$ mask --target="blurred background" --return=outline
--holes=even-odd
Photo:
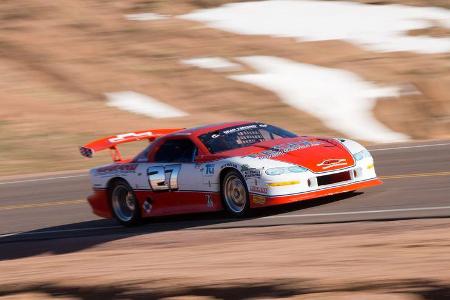
[[[448,0],[399,0],[338,2],[332,1],[276,1],[246,2],[219,0],[155,0],[89,1],[67,0],[51,1],[1,0],[0,9],[0,175],[4,175],[88,168],[110,159],[105,155],[94,162],[79,156],[78,146],[106,135],[150,128],[186,127],[214,122],[238,120],[255,120],[272,123],[304,135],[325,135],[349,137],[368,144],[413,140],[450,138],[450,5]],[[135,145],[130,151],[136,151],[143,145]]]
[[[450,109],[450,0],[278,0],[260,1],[216,0],[0,0],[0,299],[10,299],[239,299],[359,299],[425,300],[450,299],[450,197],[449,171]],[[80,156],[78,148],[92,140],[110,135],[155,128],[177,128],[237,120],[268,122],[303,135],[316,135],[351,138],[370,146],[377,164],[377,173],[385,184],[373,189],[270,208],[243,220],[231,219],[222,213],[153,219],[139,228],[123,228],[112,220],[100,219],[92,213],[85,199],[92,187],[85,169],[112,161],[107,152],[90,159]],[[124,146],[125,153],[131,155],[145,147],[139,142]],[[428,140],[408,145],[373,145]]]

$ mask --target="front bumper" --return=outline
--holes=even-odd
[[[352,191],[370,187],[379,185],[383,183],[382,181],[377,178],[373,178],[367,180],[354,182],[344,183],[337,186],[327,187],[322,188],[311,191],[307,191],[299,193],[295,193],[282,195],[272,196],[267,196],[255,194],[251,194],[251,207],[263,207],[291,203],[310,199],[328,196]]]

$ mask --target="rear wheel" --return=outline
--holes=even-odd
[[[226,209],[232,216],[239,217],[243,216],[248,215],[250,207],[249,195],[247,187],[244,179],[240,173],[234,170],[228,172],[224,177],[222,181],[221,191],[222,197],[223,202]]]
[[[139,224],[141,222],[141,218],[140,209],[132,188],[125,182],[119,180],[113,187],[111,193],[111,205],[113,214],[116,220],[120,223],[126,226],[131,226]]]

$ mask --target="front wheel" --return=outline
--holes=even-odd
[[[111,192],[111,205],[113,214],[116,220],[120,223],[126,226],[131,226],[139,224],[141,222],[141,218],[139,206],[133,191],[127,183],[123,182],[119,182],[115,184]]]
[[[244,179],[240,173],[236,171],[229,171],[224,177],[222,181],[221,191],[222,197],[223,202],[226,209],[232,216],[239,217],[243,216],[248,215],[250,207],[249,195],[247,187]]]

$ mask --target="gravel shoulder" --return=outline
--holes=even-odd
[[[27,295],[30,299],[58,295],[76,299],[120,298],[141,299],[157,299],[177,297],[184,299],[203,297],[207,299],[244,299],[289,297],[293,299],[343,299],[363,297],[370,299],[443,299],[450,294],[450,230],[450,219],[416,220],[384,222],[357,222],[353,223],[210,230],[183,230],[133,235],[90,236],[73,239],[49,240],[20,243],[6,243],[1,245],[0,278],[0,296],[14,296]]]

